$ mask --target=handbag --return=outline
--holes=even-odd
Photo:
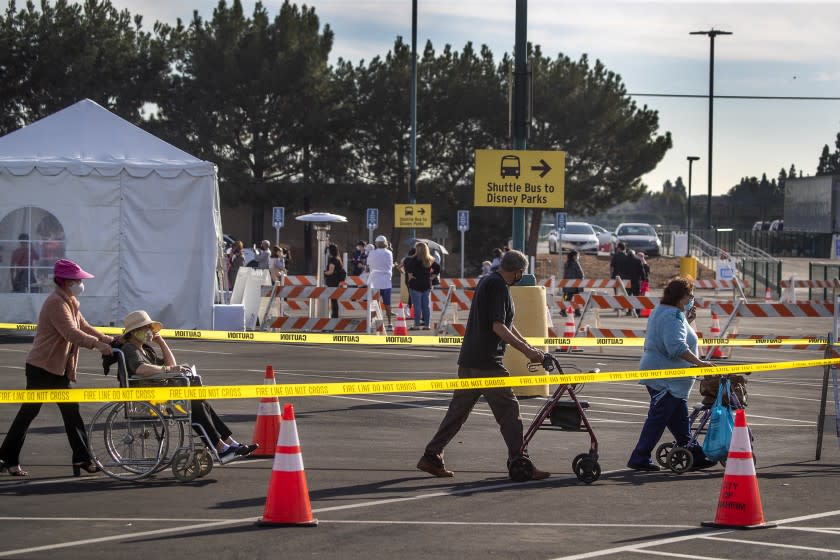
[[[704,453],[709,460],[719,461],[727,457],[728,451],[734,428],[734,417],[731,409],[723,404],[724,393],[728,396],[730,392],[730,383],[729,379],[723,379],[714,404],[711,409],[709,423],[702,448]]]

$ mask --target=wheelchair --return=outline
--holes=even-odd
[[[92,460],[107,475],[118,480],[139,481],[170,467],[176,480],[187,482],[208,475],[216,462],[222,463],[215,447],[206,443],[210,441],[202,426],[192,422],[191,404],[189,400],[158,402],[115,402],[104,405],[95,414],[88,428],[88,446]],[[148,380],[160,385],[189,387],[192,374],[172,373],[143,377],[144,386]],[[140,386],[139,380],[128,379],[124,355],[120,349],[113,349],[114,354],[117,358],[117,377],[121,388]]]

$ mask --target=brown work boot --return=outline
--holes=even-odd
[[[543,480],[551,476],[551,473],[544,471],[534,467],[533,471],[532,480],[538,481],[539,480]]]
[[[454,472],[446,469],[442,459],[436,456],[428,454],[424,454],[417,464],[417,468],[434,476],[443,478],[448,477],[454,477]]]

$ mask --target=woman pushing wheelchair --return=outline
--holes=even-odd
[[[146,385],[153,385],[157,382],[153,377],[169,373],[192,374],[191,366],[177,363],[171,349],[160,334],[162,323],[152,320],[146,311],[139,310],[128,314],[125,318],[122,350],[124,354],[127,375],[133,386]],[[210,404],[203,400],[191,400],[193,421],[201,426],[211,441],[205,443],[214,446],[222,463],[227,463],[236,458],[247,456],[259,447],[258,444],[241,444],[232,437],[232,432],[216,413]],[[196,375],[189,375],[190,385],[200,385],[200,378]],[[162,356],[158,356],[151,344],[157,344]],[[201,435],[200,430],[195,431]]]

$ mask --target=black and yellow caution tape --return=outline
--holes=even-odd
[[[840,364],[840,358],[833,358],[756,364],[729,365],[713,367],[594,373],[543,374],[525,376],[423,380],[352,382],[298,384],[218,386],[204,387],[94,388],[55,390],[0,390],[0,403],[31,403],[137,401],[172,401],[198,399],[243,399],[277,397],[301,397],[385,393],[464,390],[551,384],[599,383],[648,379],[727,374],[754,373],[823,366]]]
[[[173,339],[193,339],[213,341],[236,341],[282,343],[326,344],[403,345],[430,346],[461,346],[463,336],[414,335],[404,336],[346,333],[272,332],[196,330],[180,329],[161,329],[161,336]],[[641,347],[644,343],[644,338],[544,337],[526,337],[527,342],[535,346],[562,346],[593,347],[614,346]],[[756,339],[705,338],[699,340],[698,344],[704,346],[734,346],[745,347],[775,345],[785,346],[827,344],[827,337],[814,337],[798,339],[785,339],[773,337]],[[36,324],[0,323],[0,330],[11,330],[32,332],[36,330]],[[122,334],[123,329],[115,327],[97,327],[102,333],[114,335]]]

